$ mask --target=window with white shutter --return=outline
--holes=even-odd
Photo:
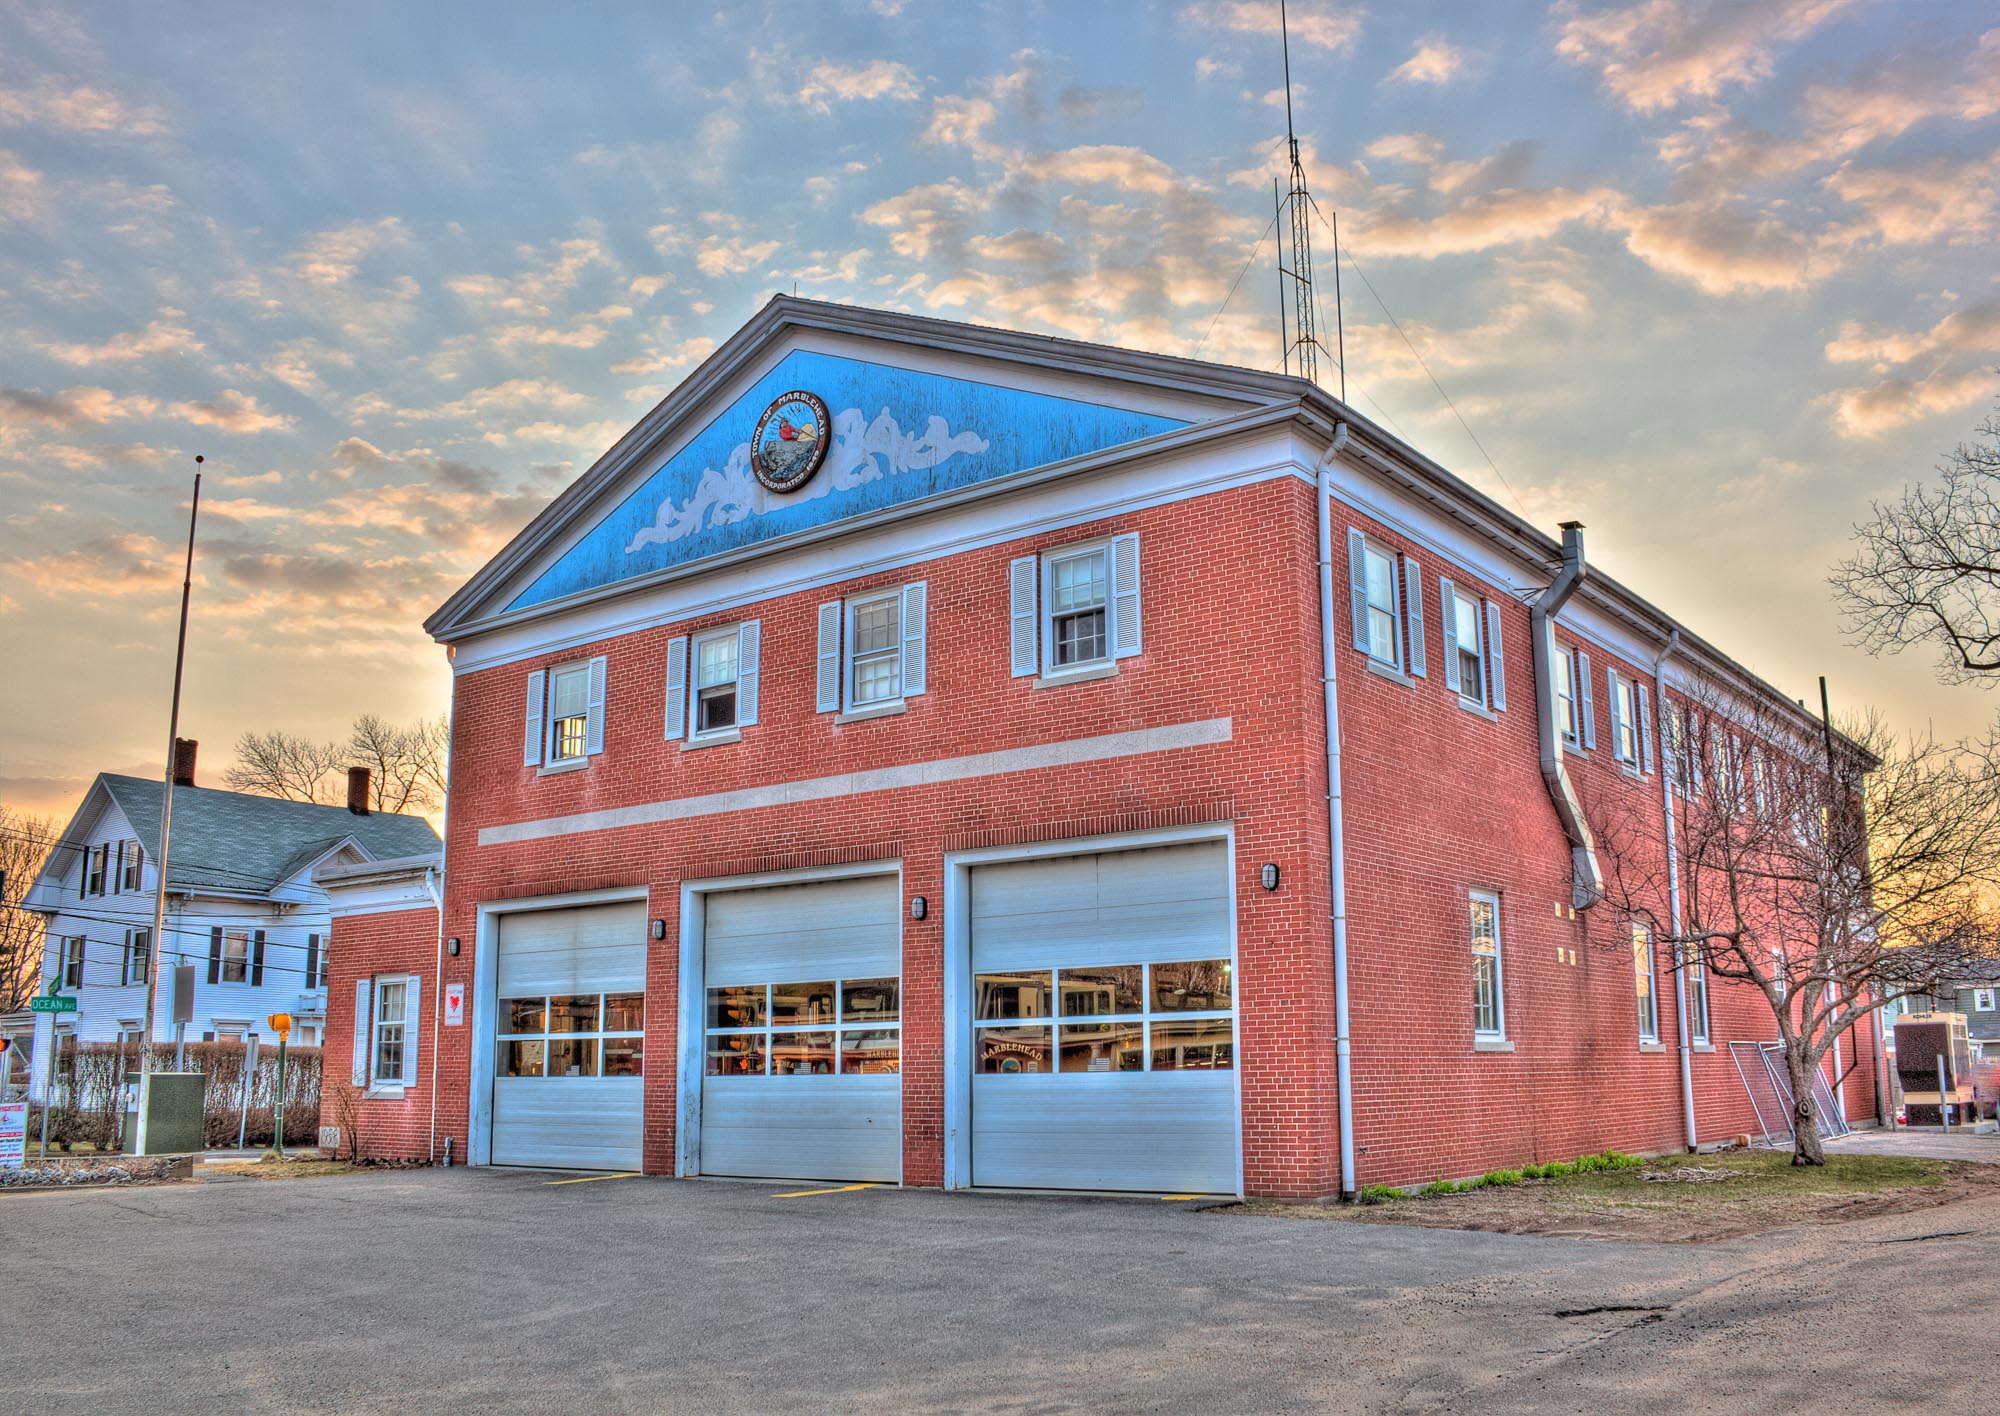
[[[1403,660],[1402,612],[1397,585],[1397,557],[1391,549],[1372,542],[1358,529],[1349,529],[1350,598],[1355,647],[1386,668],[1401,670]]]
[[[605,656],[596,656],[589,660],[587,667],[587,716],[585,750],[587,755],[598,755],[604,751],[607,678],[607,660]]]
[[[527,680],[524,761],[525,766],[539,766],[543,756],[543,729],[546,694],[546,671],[537,670],[530,673]]]
[[[1111,661],[1111,587],[1110,548],[1104,544],[1055,550],[1043,556],[1043,673],[1053,675],[1096,667]]]
[[[843,614],[843,603],[837,600],[820,605],[817,613],[816,712],[839,712],[842,702],[841,682],[842,678],[841,649]]]
[[[1111,651],[1114,658],[1130,657],[1141,652],[1142,639],[1139,537],[1137,533],[1126,533],[1112,537],[1110,562],[1111,580]]]
[[[915,582],[902,588],[902,667],[903,693],[906,698],[923,694],[927,686],[927,582]]]
[[[684,636],[676,636],[668,643],[664,690],[664,737],[670,741],[680,740],[688,735],[688,674],[689,640]]]
[[[1497,712],[1506,710],[1506,679],[1503,649],[1503,622],[1500,604],[1489,600],[1486,604],[1487,636],[1486,644],[1489,688],[1489,706]]]
[[[1577,654],[1577,682],[1579,690],[1582,746],[1587,750],[1596,748],[1596,735],[1594,705],[1594,691],[1590,655],[1579,650]]]
[[[357,980],[353,1022],[351,1083],[356,1087],[364,1087],[368,1084],[373,1018],[372,993],[373,980],[367,976]]]
[[[1014,559],[1009,568],[1010,663],[1012,677],[1034,676],[1040,669],[1038,596],[1039,574],[1038,557],[1031,555]]]

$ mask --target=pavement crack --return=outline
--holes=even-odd
[[[1900,1236],[1873,1241],[1879,1245],[1914,1243],[1927,1241],[1970,1236],[1978,1232],[1971,1230],[1959,1230],[1955,1231],[1943,1231],[1907,1236]]]
[[[1557,1318],[1568,1319],[1588,1317],[1606,1314],[1639,1313],[1663,1316],[1670,1310],[1672,1305],[1646,1304],[1605,1304],[1572,1309],[1556,1310],[1550,1315]]]

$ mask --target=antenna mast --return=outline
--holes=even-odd
[[[1311,201],[1294,126],[1289,61],[1289,42],[1285,0],[1280,0],[1281,33],[1290,178],[1290,188],[1282,203],[1288,212],[1291,253],[1291,268],[1286,268],[1281,235],[1279,254],[1281,348],[1285,373],[1292,373],[1295,358],[1298,375],[1317,384],[1319,356],[1327,352],[1317,333],[1310,233]],[[1288,281],[1293,309],[1289,332],[1285,322],[1284,296]],[[1338,243],[1335,237],[1335,285],[1337,324],[1339,307]],[[1341,398],[1345,399],[1344,357],[1338,361]]]

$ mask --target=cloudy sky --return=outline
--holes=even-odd
[[[412,5],[0,6],[0,622],[12,670],[0,684],[0,802],[65,811],[96,770],[158,771],[168,698],[186,489],[195,452],[209,457],[184,716],[213,782],[246,728],[338,736],[358,711],[408,719],[446,704],[448,675],[420,619],[777,289],[1264,366],[1277,362],[1270,177],[1283,152],[1275,0],[1062,4],[841,0],[810,4],[483,7],[466,23]],[[1292,12],[1297,123],[1316,191],[1354,255],[1343,289],[1351,401],[1540,524],[1586,520],[1594,558],[1801,697],[1827,672],[1839,701],[1963,731],[1996,707],[1976,689],[1937,689],[1921,654],[1876,664],[1844,646],[1822,579],[1869,500],[1924,472],[1993,405],[2000,346],[2000,10],[1962,0],[1583,0],[1469,4],[1299,2]],[[1401,336],[1425,358],[1486,451],[1455,421]]]

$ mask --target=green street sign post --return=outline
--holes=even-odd
[[[77,998],[59,993],[60,975],[51,978],[47,993],[31,998],[30,1007],[31,1012],[56,1014],[77,1012]],[[47,1084],[42,1102],[39,1163],[46,1165],[48,1116],[53,1096],[57,1048],[52,1031],[48,1051]]]

